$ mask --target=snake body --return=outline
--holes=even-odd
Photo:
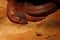
[[[57,8],[55,4],[51,2],[46,3],[41,5],[36,5],[38,6],[34,5],[33,5],[29,3],[26,2],[24,3],[19,2],[21,3],[17,3],[13,1],[14,2],[10,1],[9,0],[7,7],[7,15],[9,19],[13,22],[24,24],[28,23],[28,21],[38,21],[43,19],[50,14],[56,10]],[[15,4],[16,4],[16,5],[15,6]]]

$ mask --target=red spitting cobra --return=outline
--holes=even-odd
[[[23,24],[27,24],[29,20],[30,21],[38,21],[43,19],[48,15],[50,14],[57,9],[56,5],[54,3],[50,2],[40,5],[37,6],[33,5],[30,3],[24,2],[26,3],[19,2],[18,4],[17,2],[12,0],[13,1],[8,1],[7,10],[7,15],[9,19],[13,22]]]

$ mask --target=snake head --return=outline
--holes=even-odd
[[[25,16],[21,13],[15,13],[17,14],[13,14],[18,20],[19,18],[19,23],[23,24],[27,24],[27,20]]]

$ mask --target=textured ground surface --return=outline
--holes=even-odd
[[[0,0],[0,40],[60,40],[60,9],[59,9],[52,14],[46,17],[47,18],[43,20],[38,22],[29,22],[28,24],[24,25],[13,23],[7,18],[6,13],[6,9],[7,1],[5,0]]]

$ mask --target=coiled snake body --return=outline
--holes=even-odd
[[[56,6],[54,3],[50,2],[44,3],[46,4],[39,5],[35,6],[37,5],[33,5],[30,3],[25,2],[25,3],[20,2],[18,3],[14,1],[9,1],[7,7],[7,15],[9,19],[13,22],[24,24],[28,23],[28,21],[38,21],[43,19],[54,11],[55,11],[57,7]]]

